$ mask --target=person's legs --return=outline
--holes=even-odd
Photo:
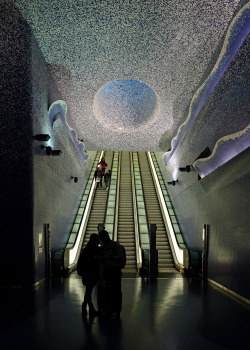
[[[107,296],[107,302],[108,314],[112,317],[119,317],[120,315],[121,310],[122,306],[122,302],[121,281],[121,273],[122,272],[118,271],[110,275],[106,276]]]
[[[122,301],[121,282],[121,278],[117,277],[119,278],[115,278],[113,282],[112,294],[112,304],[110,309],[111,313],[111,316],[118,317],[119,317],[121,311]]]
[[[86,285],[86,288],[84,296],[84,300],[82,304],[82,314],[86,316],[87,314],[87,309],[86,309],[88,304],[92,302],[91,293],[92,295],[92,289],[93,289],[91,285],[88,282]]]
[[[97,282],[97,280],[95,279],[93,279],[86,284],[86,288],[84,298],[84,300],[82,304],[82,311],[83,315],[87,315],[87,309],[86,311],[87,304],[89,307],[89,316],[92,317],[96,316],[98,314],[96,310],[95,311],[94,306],[92,302],[92,293],[93,289]]]

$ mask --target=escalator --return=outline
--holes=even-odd
[[[106,207],[108,192],[105,188],[104,179],[102,182],[102,187],[96,188],[94,197],[87,225],[83,242],[82,246],[82,250],[85,247],[89,240],[90,235],[94,233],[98,233],[97,229],[98,225],[104,223],[105,214],[106,210]],[[105,152],[105,161],[107,164],[107,170],[112,168],[113,152]]]
[[[135,270],[137,267],[136,254],[135,237],[134,214],[133,206],[132,183],[131,174],[130,153],[125,151],[121,152],[120,165],[120,177],[119,196],[118,217],[117,238],[118,242],[124,245],[126,251],[127,261],[124,270]]]
[[[147,157],[146,152],[138,152],[138,156],[141,174],[146,209],[148,221],[149,224],[156,224],[157,229],[156,232],[156,248],[158,252],[158,267],[159,271],[171,269],[175,269],[174,261],[173,258],[168,238],[167,233],[158,198]]]

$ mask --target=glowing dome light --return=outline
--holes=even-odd
[[[156,93],[147,85],[141,81],[133,80],[117,80],[109,83],[101,88],[96,94],[94,98],[93,110],[96,117],[103,126],[112,130],[121,132],[124,131],[133,131],[139,128],[147,126],[154,120],[157,114],[158,106]]]

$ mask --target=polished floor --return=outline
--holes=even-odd
[[[84,290],[80,279],[74,271],[68,278],[54,278],[49,282],[42,284],[34,290],[1,291],[1,315],[0,350],[19,349],[49,349],[61,350],[65,349],[78,350],[98,349],[113,350],[149,350],[216,349],[250,349],[250,307],[242,302],[235,299],[211,284],[205,283],[198,277],[187,278],[177,273],[161,275],[154,281],[149,281],[136,276],[128,275],[122,279],[123,303],[123,309],[119,320],[96,317],[93,322],[81,317],[81,306]]]

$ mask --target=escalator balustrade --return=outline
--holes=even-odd
[[[173,258],[168,238],[166,229],[161,210],[157,194],[151,172],[147,157],[146,152],[138,152],[138,156],[143,187],[144,196],[147,215],[149,225],[150,224],[156,224],[157,229],[156,234],[156,248],[158,252],[158,267],[159,271],[162,269],[175,269],[174,261]]]

